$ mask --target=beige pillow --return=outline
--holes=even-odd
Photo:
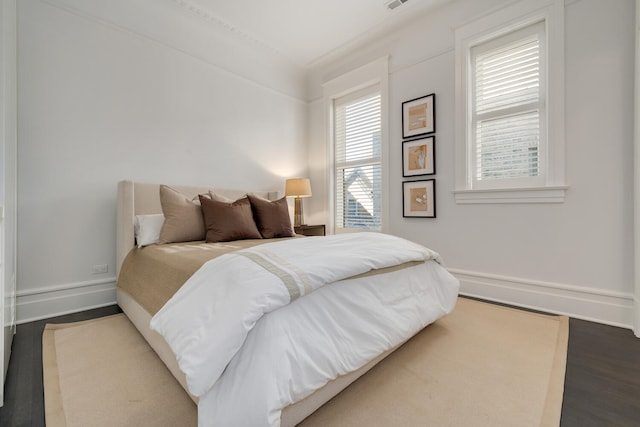
[[[221,195],[212,191],[209,191],[209,198],[216,201],[227,203],[232,203],[235,201],[234,200]],[[244,197],[247,195],[243,196]]]
[[[255,221],[263,238],[293,237],[294,233],[292,228],[286,196],[276,201],[269,201],[250,194],[248,196],[254,216]]]
[[[200,196],[205,226],[206,226],[206,242],[221,242],[246,239],[260,239],[261,235],[254,221],[250,203],[248,198],[244,197],[233,202],[229,203],[213,200],[206,197]]]
[[[160,185],[160,200],[165,220],[160,232],[159,243],[168,243],[204,240],[205,236],[205,227],[200,204],[191,200],[190,198],[170,187],[165,185]]]

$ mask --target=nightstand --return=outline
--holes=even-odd
[[[324,223],[319,225],[305,225],[295,226],[294,229],[295,233],[307,236],[325,236],[326,232],[325,231],[325,227]]]

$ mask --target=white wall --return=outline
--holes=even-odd
[[[107,9],[101,0],[21,0],[18,4],[18,115],[19,119],[18,164],[18,321],[24,321],[111,303],[115,300],[115,205],[117,181],[127,178],[139,181],[283,191],[285,176],[306,175],[307,148],[305,144],[307,109],[301,72],[238,40],[172,2],[112,0]],[[91,275],[92,265],[108,264],[107,274]],[[213,34],[220,43],[206,45],[202,41]]]
[[[390,199],[390,232],[428,245],[442,254],[448,266],[461,280],[464,293],[628,327],[633,324],[633,197],[633,124],[634,2],[630,0],[607,2],[599,0],[566,1],[565,30],[566,173],[569,189],[563,204],[457,205],[454,199],[454,71],[454,29],[508,2],[500,0],[459,0],[421,18],[394,34],[339,60],[316,69],[311,75],[309,92],[312,96],[310,126],[309,170],[313,181],[324,182],[326,168],[325,141],[321,83],[382,55],[390,55]],[[436,92],[437,219],[402,218],[401,102]],[[316,188],[307,211],[315,210],[314,222],[326,221],[325,198]]]
[[[0,216],[0,373],[0,406],[4,405],[4,387],[15,327],[16,247],[16,161],[17,139],[16,54],[16,0],[0,0],[0,169]]]

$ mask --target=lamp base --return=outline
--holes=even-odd
[[[303,208],[302,199],[299,197],[295,197],[294,202],[294,225],[295,227],[299,226],[304,225],[303,214]]]

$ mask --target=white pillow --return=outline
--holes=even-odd
[[[148,215],[135,215],[134,228],[136,241],[138,248],[156,243],[158,242],[160,234],[165,218],[163,214],[152,214]]]

